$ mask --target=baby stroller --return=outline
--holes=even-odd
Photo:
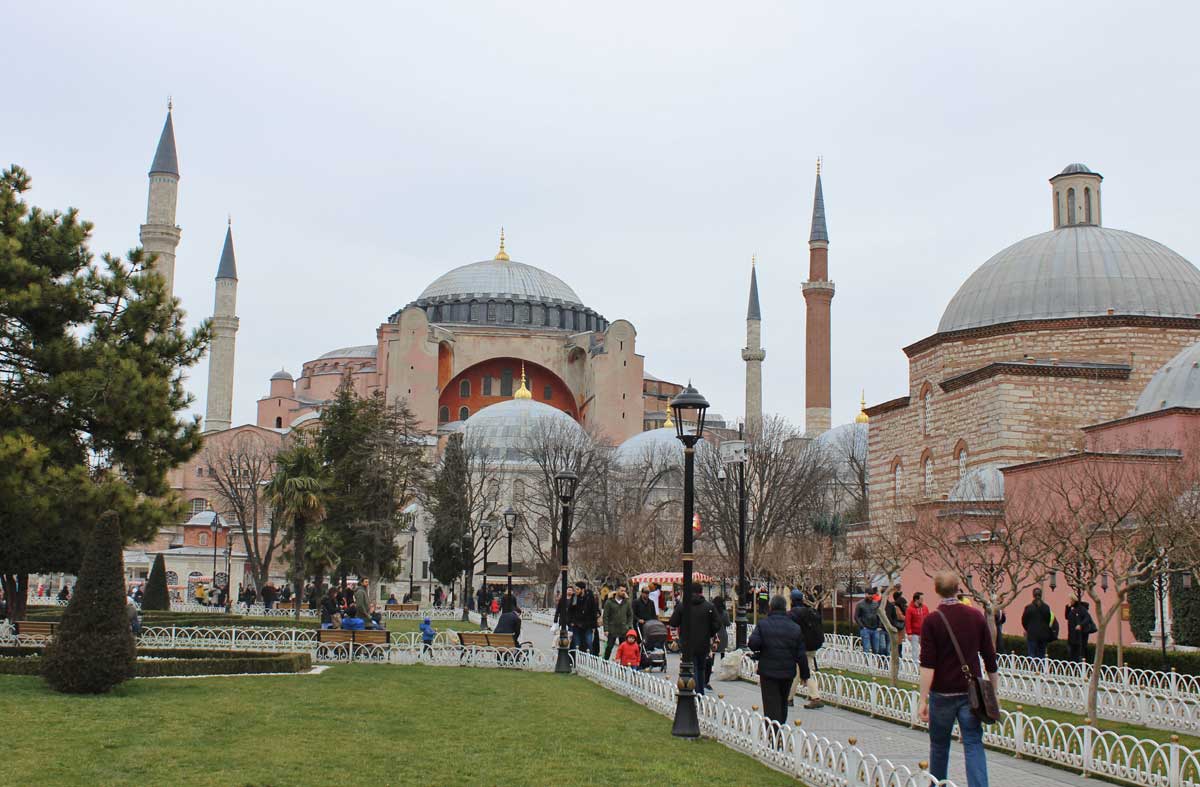
[[[666,649],[668,634],[666,626],[660,621],[651,619],[643,622],[639,626],[643,658],[644,669],[651,670],[658,668],[665,673],[667,669]]]

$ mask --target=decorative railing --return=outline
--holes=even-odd
[[[1114,670],[1102,673],[1097,694],[1096,714],[1100,718],[1178,732],[1200,732],[1200,694],[1186,691],[1195,682],[1173,673],[1156,673],[1163,678],[1174,676],[1178,680],[1158,679],[1150,670]],[[1087,710],[1088,680],[1091,670],[1084,665],[1056,660],[1038,660],[1005,654],[998,658],[1000,699],[1086,715]],[[890,657],[862,651],[827,638],[826,643],[817,653],[818,664],[824,668],[841,669],[877,676],[890,676]],[[901,658],[898,664],[898,678],[915,684],[919,677],[918,665],[911,658]],[[1114,678],[1126,677],[1130,682],[1122,683],[1105,678],[1106,674]]]
[[[1078,725],[1046,719],[1019,711],[1005,711],[1002,722],[984,728],[984,743],[990,746],[1023,757],[1040,760],[1079,772],[1142,787],[1197,787],[1200,783],[1200,753],[1175,742],[1164,743],[1097,729],[1090,725]],[[915,727],[927,726],[917,716],[919,692],[819,671],[817,675],[823,701]],[[744,656],[740,666],[740,677],[756,681],[754,660]]]
[[[857,747],[843,744],[804,731],[801,727],[782,725],[762,715],[707,696],[698,696],[696,700],[701,733],[815,787],[926,787],[930,785],[954,787],[953,781],[934,781],[924,769],[916,771],[865,752]],[[576,672],[608,689],[628,697],[666,716],[674,716],[677,691],[672,682],[589,655],[575,653]]]

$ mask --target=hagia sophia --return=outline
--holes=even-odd
[[[1156,241],[1102,223],[1101,174],[1075,162],[1050,178],[1049,230],[1020,240],[977,267],[946,306],[935,333],[904,346],[910,374],[895,398],[865,407],[853,424],[831,424],[830,315],[835,288],[829,274],[829,236],[819,167],[809,228],[809,274],[801,289],[806,302],[804,435],[826,445],[845,440],[864,443],[870,512],[901,509],[901,519],[934,514],[951,501],[1003,502],[1010,481],[1050,465],[1136,450],[1176,457],[1189,449],[1181,436],[1200,426],[1200,271],[1182,256]],[[205,426],[210,442],[248,431],[272,441],[318,420],[322,406],[347,377],[361,396],[381,392],[391,401],[405,399],[431,435],[463,430],[500,435],[522,430],[526,418],[570,421],[628,456],[635,448],[668,439],[666,404],[681,386],[650,375],[651,362],[638,353],[636,326],[585,298],[552,272],[512,258],[502,230],[493,256],[455,268],[437,277],[398,312],[383,317],[362,345],[331,349],[311,359],[282,358],[257,405],[257,423],[234,426],[231,421],[237,278],[231,226],[227,228],[218,264]],[[147,218],[141,237],[170,284],[181,230],[173,224],[179,177],[172,120],[169,113],[151,166]],[[192,506],[193,519],[140,551],[141,555],[203,553],[212,500],[199,457],[175,472],[174,487]],[[744,421],[751,433],[763,417],[761,323],[757,269],[751,268],[746,323]],[[178,576],[209,574],[199,559],[179,562]],[[904,573],[904,586],[919,589],[929,584],[917,567]]]

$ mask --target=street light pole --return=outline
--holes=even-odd
[[[698,738],[700,734],[695,692],[696,678],[691,657],[690,627],[686,610],[693,598],[693,535],[695,446],[702,436],[708,403],[690,383],[670,403],[674,411],[678,439],[683,443],[685,463],[684,474],[683,527],[683,596],[680,601],[684,606],[685,614],[681,615],[680,641],[682,654],[677,690],[677,703],[672,732],[677,737]],[[685,416],[690,411],[695,411],[696,423],[695,431],[689,435],[686,431]]]
[[[511,600],[513,591],[512,582],[513,571],[512,556],[512,545],[513,535],[517,524],[518,514],[510,505],[504,513],[505,526],[507,533],[507,576],[506,595]]]
[[[410,582],[409,597],[411,602],[414,594],[414,577],[415,555],[415,537],[417,533],[417,529],[415,523],[415,516],[410,514],[409,517],[410,527],[409,531],[410,537],[410,550],[409,554],[410,560]]]
[[[230,614],[232,601],[231,596],[231,527],[227,525],[226,530],[225,559],[225,574],[226,580],[223,593],[225,610],[226,614]]]
[[[211,580],[211,587],[214,592],[217,586],[216,582],[217,552],[217,536],[220,526],[220,517],[218,512],[214,511],[214,516],[211,524],[213,553]]]
[[[489,540],[492,528],[491,522],[483,522],[481,525],[484,541],[482,589],[481,599],[485,599],[490,595],[487,590],[487,565],[489,549]],[[485,600],[485,603],[480,604],[481,628],[487,630],[487,604]]]
[[[577,475],[571,471],[565,470],[556,474],[555,479],[557,491],[561,505],[561,530],[560,537],[561,559],[561,579],[559,621],[558,654],[554,672],[561,674],[569,674],[572,670],[569,648],[570,643],[566,618],[568,609],[566,603],[568,583],[569,551],[568,543],[569,539],[572,502],[578,480]]]

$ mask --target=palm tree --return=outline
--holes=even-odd
[[[292,536],[295,616],[299,621],[304,586],[306,538],[309,527],[323,520],[326,514],[325,501],[327,473],[319,451],[313,442],[303,438],[295,441],[277,456],[275,473],[267,486],[267,497],[278,516],[282,517]]]

